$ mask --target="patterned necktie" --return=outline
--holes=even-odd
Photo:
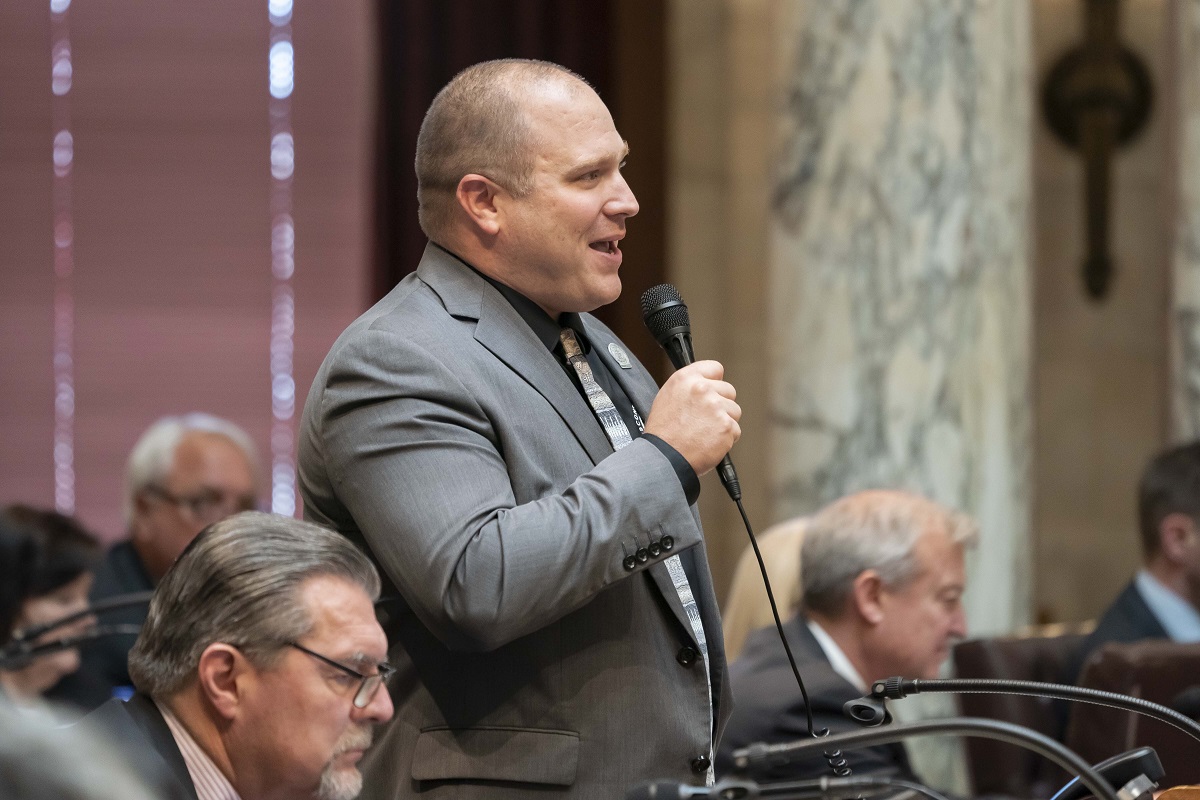
[[[560,331],[560,338],[567,360],[577,375],[591,407],[602,425],[614,451],[619,450],[632,442],[630,432],[611,399],[599,385],[584,354],[573,329],[565,328]],[[678,555],[673,555],[664,560],[691,626],[693,634],[702,655],[709,695],[710,743],[712,738],[712,692],[709,665],[709,657],[705,633],[697,603]],[[711,786],[716,781],[711,765],[707,771],[707,784]],[[712,761],[711,744],[708,760]]]

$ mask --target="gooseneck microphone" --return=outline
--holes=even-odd
[[[805,739],[783,744],[755,744],[732,753],[736,775],[745,777],[769,771],[774,772],[824,748],[834,745],[852,749],[902,741],[920,736],[953,734],[986,738],[1013,744],[1038,753],[1078,778],[1087,790],[1101,800],[1118,800],[1116,791],[1098,772],[1078,755],[1053,739],[1022,726],[996,720],[964,717],[928,720],[893,725],[889,727],[833,734],[821,739]]]
[[[696,361],[692,345],[689,312],[677,289],[672,284],[660,284],[645,291],[640,298],[644,323],[656,340],[664,349],[675,368],[679,369]],[[727,453],[716,469],[721,481],[730,497],[736,502],[742,497],[738,476],[730,457]]]
[[[16,633],[6,642],[0,642],[0,670],[14,670],[27,666],[35,657],[74,647],[89,640],[114,635],[138,635],[141,625],[102,625],[78,635],[36,644],[35,641],[50,632],[89,616],[102,614],[106,612],[131,606],[146,605],[154,594],[151,590],[114,596],[94,603],[88,607]]]
[[[1171,708],[1136,697],[1083,687],[1030,681],[999,679],[911,679],[900,677],[891,677],[873,682],[870,695],[860,700],[847,703],[844,710],[852,718],[867,726],[873,726],[880,723],[869,719],[867,709],[870,701],[897,700],[920,693],[979,693],[1042,697],[1103,706],[1133,712],[1169,725],[1200,742],[1200,723]]]
[[[11,644],[0,650],[0,671],[10,671],[21,669],[33,662],[36,658],[76,647],[92,640],[118,635],[137,635],[140,631],[141,625],[118,624],[98,626],[78,635],[54,640],[39,644],[24,641]]]
[[[668,781],[658,781],[641,784],[626,792],[625,800],[820,800],[824,798],[832,800],[855,796],[862,798],[894,793],[898,788],[924,795],[932,800],[949,800],[944,795],[917,782],[889,776],[826,777],[817,779],[759,784],[752,781],[727,778],[710,787],[700,787]]]
[[[12,643],[28,642],[40,637],[50,631],[72,623],[84,617],[92,615],[99,615],[105,612],[133,606],[147,605],[153,596],[153,591],[149,590],[118,595],[93,603],[84,609],[55,619],[41,625],[31,627],[13,635]]]

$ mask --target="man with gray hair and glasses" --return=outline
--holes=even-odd
[[[209,527],[196,538],[156,587],[146,622],[130,655],[130,670],[137,692],[127,703],[114,699],[83,719],[82,728],[113,741],[146,780],[162,785],[164,775],[178,796],[206,800],[265,800],[295,798],[350,800],[360,793],[363,780],[356,763],[371,742],[373,726],[390,720],[394,709],[385,683],[392,670],[384,661],[388,644],[373,609],[380,590],[379,575],[366,556],[344,537],[313,524],[269,514],[247,511]]]
[[[836,732],[858,727],[841,713],[844,702],[867,695],[872,681],[888,677],[935,678],[955,639],[967,635],[961,599],[965,586],[964,549],[977,541],[977,528],[970,519],[917,495],[890,489],[858,492],[831,503],[811,518],[802,537],[800,562],[801,599],[797,614],[783,626],[811,701],[814,726]],[[730,771],[733,751],[757,742],[780,743],[807,737],[806,708],[775,627],[753,632],[729,672],[736,705],[718,751],[718,773]],[[855,773],[914,779],[904,748],[895,744],[848,751],[845,755]],[[833,773],[819,753],[810,761],[788,766],[786,777],[813,778]]]
[[[116,596],[151,590],[191,540],[207,525],[257,506],[259,491],[257,458],[252,440],[237,424],[209,414],[195,413],[159,418],[140,437],[130,452],[126,468],[123,507],[128,539],[111,547],[98,571],[89,597],[93,603]],[[114,635],[95,640],[82,648],[80,669],[50,692],[50,697],[90,710],[113,696],[127,697],[131,690],[126,658],[135,638],[131,635]],[[124,608],[105,615],[103,622],[110,624],[140,625],[145,620],[145,605]]]

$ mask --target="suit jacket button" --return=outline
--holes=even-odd
[[[660,544],[656,541],[649,544],[648,549],[650,557],[657,558],[662,554],[662,548]]]
[[[623,563],[624,568],[628,571],[633,571],[637,565],[637,561],[635,557],[631,555],[624,558]]]
[[[691,666],[696,660],[698,656],[698,652],[690,646],[683,646],[678,652],[676,656],[677,662],[686,667]]]
[[[660,540],[660,546],[664,552],[672,550],[674,543],[673,537],[669,535],[664,535]]]
[[[690,762],[692,772],[696,774],[702,774],[706,772],[711,765],[711,761],[707,755],[701,755]]]
[[[636,558],[639,563],[646,563],[649,558],[649,554],[648,549],[643,547],[644,548],[639,548],[636,552]]]

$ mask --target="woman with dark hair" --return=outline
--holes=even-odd
[[[0,517],[0,559],[3,579],[0,583],[0,640],[7,642],[21,632],[86,609],[95,565],[100,553],[100,546],[96,539],[74,520],[56,512],[15,505],[7,508]],[[39,656],[17,669],[0,670],[0,692],[16,705],[37,706],[43,692],[79,667],[79,653],[76,647]],[[79,634],[94,623],[92,617],[84,617],[34,639],[34,644]]]
[[[0,516],[0,646],[6,643],[10,638],[26,592],[26,583],[35,565],[36,549],[33,539],[4,518]]]

